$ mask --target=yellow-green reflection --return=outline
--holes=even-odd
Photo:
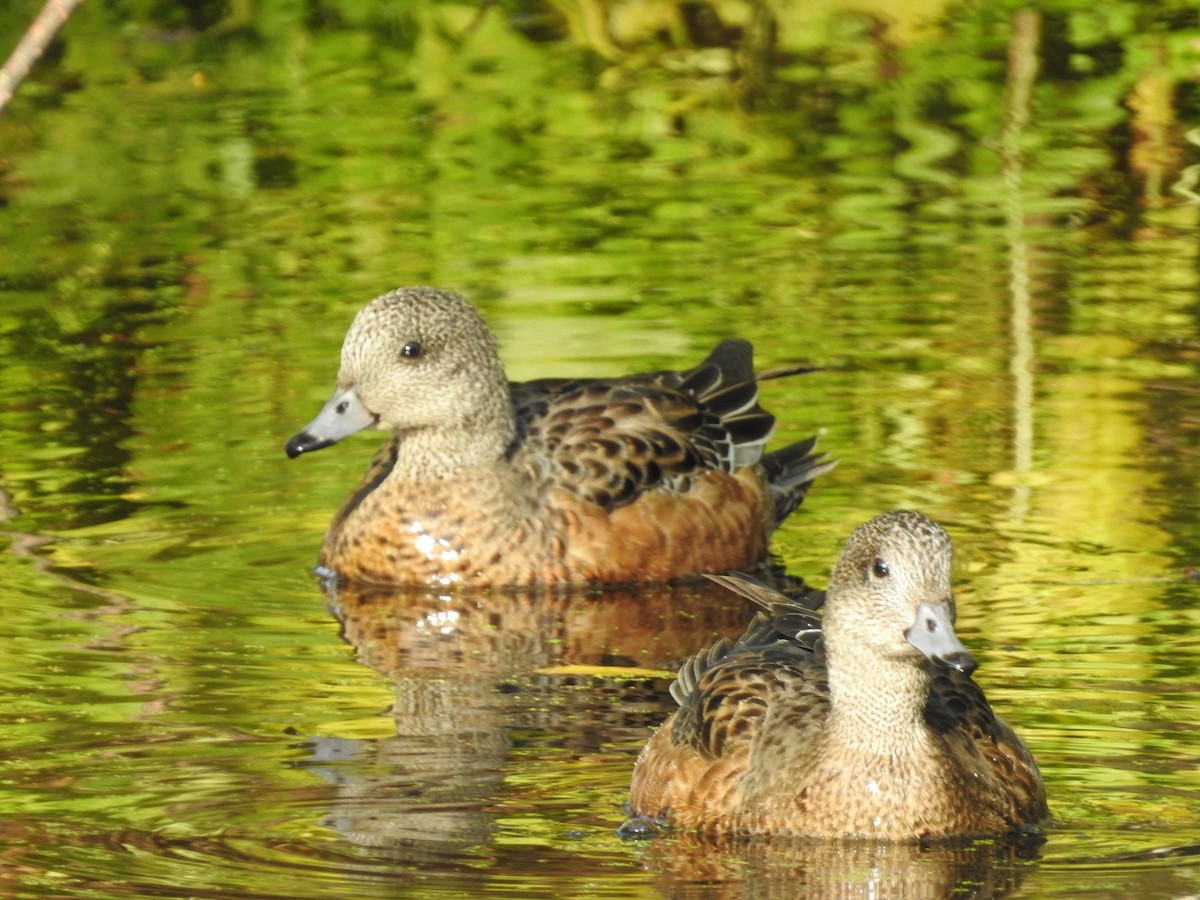
[[[1014,19],[1005,4],[547,3],[367,5],[321,0],[299,10],[288,4],[84,4],[0,122],[0,514],[6,622],[0,776],[7,792],[4,858],[25,894],[124,896],[172,890],[217,895],[389,896],[408,878],[426,895],[656,896],[687,892],[694,853],[683,841],[628,847],[614,838],[634,753],[668,708],[663,680],[641,676],[740,628],[747,611],[710,594],[547,598],[324,598],[307,573],[328,520],[367,462],[371,437],[289,464],[280,445],[327,395],[342,331],[366,298],[402,283],[438,282],[470,294],[495,326],[513,377],[606,373],[690,363],[719,336],[750,337],[763,365],[810,359],[823,371],[763,388],[783,443],[824,427],[823,445],[843,461],[780,533],[776,548],[792,570],[819,584],[851,527],[886,508],[915,505],[946,524],[957,542],[962,633],[984,662],[979,677],[997,707],[1019,727],[1044,766],[1056,820],[1038,860],[989,852],[820,856],[768,848],[712,850],[705,874],[729,894],[794,886],[801,875],[853,895],[901,882],[1066,894],[1194,894],[1195,855],[1150,852],[1194,841],[1198,594],[1200,418],[1197,414],[1196,57],[1200,26],[1190,3],[1045,4]],[[0,29],[9,47],[39,3],[13,3]]]

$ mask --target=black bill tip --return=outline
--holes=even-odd
[[[957,652],[938,657],[939,661],[948,667],[957,671],[963,674],[969,676],[976,670],[978,663],[970,653],[962,652]]]
[[[304,453],[319,450],[336,442],[330,439],[319,438],[303,430],[291,438],[285,445],[285,451],[288,457],[293,459]]]

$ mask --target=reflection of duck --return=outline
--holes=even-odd
[[[707,572],[753,567],[764,560],[770,532],[801,503],[810,483],[834,465],[812,452],[815,438],[763,454],[775,421],[758,403],[751,348],[745,341],[725,340],[697,368],[684,372],[659,372],[608,379],[546,380],[511,385],[505,377],[492,334],[476,311],[456,293],[417,286],[379,296],[357,315],[344,342],[336,392],[314,421],[286,444],[289,456],[324,447],[360,429],[375,427],[392,432],[362,481],[335,518],[320,554],[321,564],[349,579],[393,583],[532,584],[554,582],[655,582]],[[800,370],[791,368],[760,375],[773,378]]]
[[[878,517],[854,531],[834,568],[821,619],[786,603],[769,588],[731,575],[722,581],[768,605],[737,643],[722,642],[686,663],[671,690],[681,706],[643,749],[633,776],[630,807],[636,815],[660,817],[673,824],[729,833],[779,832],[815,836],[854,835],[903,840],[1016,831],[1043,821],[1048,813],[1038,766],[1019,737],[992,710],[970,675],[976,664],[953,632],[954,606],[950,584],[951,545],[945,531],[919,513],[900,511]]]
[[[447,591],[428,587],[367,585],[330,579],[324,585],[328,607],[341,624],[344,638],[355,647],[360,661],[394,679],[422,672],[458,677],[525,675],[539,669],[569,667],[676,668],[690,649],[741,633],[755,604],[711,582],[635,588],[611,587],[604,590],[533,590]],[[787,590],[804,602],[819,603],[820,594],[807,592],[799,578],[787,578]]]
[[[324,821],[356,845],[374,847],[412,859],[436,860],[490,839],[498,809],[536,807],[546,786],[535,777],[510,778],[512,773],[557,767],[562,778],[582,759],[610,756],[614,745],[633,746],[669,712],[668,674],[647,678],[647,671],[679,663],[679,647],[694,647],[741,632],[753,603],[710,582],[600,591],[438,590],[426,587],[365,585],[331,580],[324,585],[327,602],[360,660],[388,677],[394,685],[394,735],[369,741],[315,741],[310,770],[337,785],[337,797]],[[611,765],[613,786],[627,762],[623,756]],[[801,581],[789,578],[789,590],[803,592]]]
[[[1017,835],[990,839],[921,843],[874,840],[819,841],[775,836],[771,839],[680,833],[669,839],[641,844],[643,863],[661,876],[666,884],[705,884],[704,896],[713,900],[749,897],[803,897],[812,900],[841,900],[878,897],[893,900],[962,897],[992,900],[1017,890],[1032,860],[1038,858],[1043,840],[1039,835]]]

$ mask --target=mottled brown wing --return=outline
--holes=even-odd
[[[933,680],[924,713],[925,719],[930,728],[948,739],[948,745],[977,763],[982,760],[996,783],[1006,786],[1012,805],[1011,815],[1015,821],[1033,822],[1045,819],[1048,813],[1043,782],[1035,760],[1023,741],[1007,723],[993,711],[981,688],[968,676],[938,667],[932,667]]]
[[[741,651],[705,672],[695,690],[688,694],[676,714],[672,735],[675,743],[688,746],[707,759],[714,761],[730,754],[736,745],[751,743],[759,733],[771,706],[784,696],[790,699],[813,690],[815,686],[804,663],[794,666],[768,659],[765,654],[754,654]]]
[[[788,709],[828,705],[819,619],[811,611],[793,603],[764,584],[740,574],[713,578],[762,603],[771,602],[771,612],[760,612],[737,642],[722,641],[685,662],[670,689],[678,705],[671,734],[675,743],[687,745],[711,761],[728,754],[734,744],[752,741],[772,704],[785,702]]]
[[[774,418],[759,406],[749,343],[731,340],[721,343],[700,366],[687,372],[658,372],[612,380],[545,380],[511,385],[518,432],[510,453],[515,464],[525,464],[533,473],[608,509],[631,503],[641,492],[660,487],[686,492],[692,478],[711,470],[730,472],[739,466],[757,463],[774,427]]]

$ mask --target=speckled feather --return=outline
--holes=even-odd
[[[630,811],[677,825],[724,833],[780,832],[825,837],[850,834],[904,840],[1012,832],[1044,821],[1048,811],[1037,764],[1020,738],[992,709],[971,676],[940,666],[906,645],[901,627],[888,642],[888,619],[900,623],[926,597],[949,592],[949,544],[931,530],[937,527],[917,513],[899,512],[874,520],[851,536],[832,578],[823,619],[764,585],[735,575],[719,581],[765,606],[739,641],[723,641],[685,662],[671,691],[680,706],[648,743],[639,758],[631,787]],[[894,581],[872,583],[864,568],[886,558]],[[839,716],[832,714],[831,673],[850,688],[837,692]],[[903,568],[931,569],[908,578]]]
[[[405,288],[374,300],[354,321],[343,349],[338,392],[352,390],[379,427],[392,432],[329,529],[319,561],[345,578],[380,582],[500,584],[663,581],[708,572],[753,567],[765,559],[770,533],[801,501],[813,480],[833,467],[810,439],[764,454],[775,419],[759,405],[750,344],[739,340],[724,340],[697,368],[602,379],[551,379],[511,384],[504,376],[492,335],[476,312],[459,295],[430,288]],[[402,359],[398,348],[419,342],[421,358]],[[288,444],[307,438],[314,449],[333,441],[315,439],[305,431]],[[804,369],[773,370],[760,377],[781,377]]]

